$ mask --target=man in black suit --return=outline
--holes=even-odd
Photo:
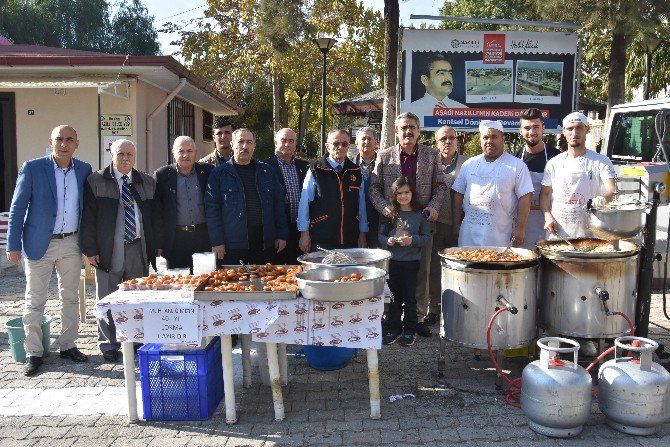
[[[275,144],[275,155],[263,161],[269,164],[275,169],[285,196],[285,210],[289,231],[286,249],[277,253],[273,262],[283,264],[297,264],[296,258],[302,254],[298,246],[299,236],[296,223],[298,206],[303,182],[309,165],[307,161],[295,157],[297,140],[295,132],[289,128],[283,128],[277,132],[274,140]]]
[[[154,174],[157,185],[156,193],[164,225],[164,235],[162,255],[167,261],[168,268],[192,268],[192,254],[211,251],[211,246],[208,235],[204,206],[204,197],[210,172],[214,169],[213,165],[196,161],[197,150],[194,140],[187,136],[180,136],[175,139],[173,146],[173,153],[176,163],[159,168]]]

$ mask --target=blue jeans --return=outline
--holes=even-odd
[[[415,331],[418,323],[416,293],[417,279],[419,268],[419,261],[396,261],[391,259],[389,265],[389,277],[388,284],[394,298],[389,307],[389,326],[390,330],[397,331],[401,329],[411,331]]]

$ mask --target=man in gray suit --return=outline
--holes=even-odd
[[[162,227],[155,199],[156,182],[152,177],[133,169],[136,157],[136,147],[130,140],[117,140],[111,145],[112,163],[104,169],[91,174],[87,180],[84,195],[84,206],[81,228],[81,241],[82,251],[96,270],[96,296],[98,300],[114,292],[122,281],[147,275],[150,262],[155,264],[156,251],[162,249],[158,245],[162,239]],[[106,361],[115,362],[119,355],[120,344],[116,339],[115,326],[109,310],[106,318],[98,321],[98,345]]]

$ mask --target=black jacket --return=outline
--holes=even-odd
[[[171,164],[162,167],[155,171],[154,176],[156,183],[156,198],[162,219],[163,227],[162,240],[159,244],[167,254],[172,247],[176,228],[177,206],[177,179],[178,173],[176,164]],[[197,175],[203,198],[203,203],[209,175],[214,168],[211,164],[196,162],[193,167]]]
[[[290,222],[290,204],[284,178],[276,155],[271,156],[263,161],[273,167],[276,173],[283,191],[285,199],[285,212],[288,224],[295,226],[295,222]],[[309,162],[305,160],[294,158],[294,161],[298,176],[299,188],[302,189],[302,188],[306,174],[309,168]]]
[[[84,205],[80,227],[80,246],[84,255],[90,257],[98,255],[100,260],[97,268],[109,272],[114,245],[114,238],[118,209],[121,205],[119,187],[113,173],[111,164],[104,169],[93,173],[87,179],[84,190]],[[133,169],[132,174],[133,181],[130,188],[141,214],[144,234],[144,241],[148,261],[155,266],[156,248],[162,248],[159,243],[162,239],[162,228],[159,211],[155,199],[155,182],[152,177]]]

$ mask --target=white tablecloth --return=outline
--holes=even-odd
[[[381,297],[353,301],[327,302],[311,301],[300,297],[292,300],[272,301],[195,301],[200,307],[198,318],[203,337],[224,334],[252,334],[254,341],[305,345],[334,346],[367,349],[381,349],[381,319],[384,303]],[[101,319],[109,309],[116,324],[118,341],[153,342],[151,335],[144,332],[144,304],[160,304],[168,307],[194,303],[192,291],[118,291],[99,301],[95,307],[96,316]]]

